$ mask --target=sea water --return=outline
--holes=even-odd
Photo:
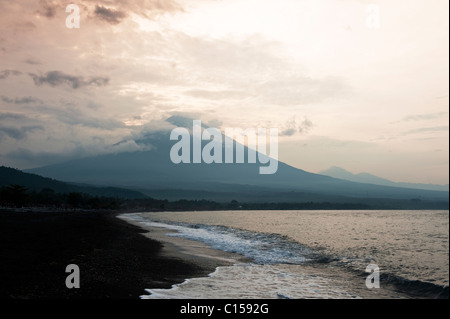
[[[169,289],[153,289],[149,286],[143,298],[424,298],[448,297],[449,259],[449,211],[335,211],[322,211],[222,211],[200,212],[166,212],[129,214],[125,217],[152,227],[168,228],[168,235],[202,242],[215,249],[240,254],[252,261],[219,268],[207,277],[190,279]],[[366,269],[367,265],[377,265],[380,270],[380,288],[369,289],[366,284]]]

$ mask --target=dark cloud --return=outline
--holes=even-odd
[[[92,101],[89,101],[86,106],[90,109],[98,110],[99,109],[103,107],[104,106],[100,104]]]
[[[0,120],[20,120],[27,119],[29,118],[21,114],[11,113],[0,113]]]
[[[23,74],[19,71],[13,70],[4,70],[0,71],[0,79],[5,79],[12,75],[15,76],[17,76]]]
[[[84,83],[85,85],[89,85],[102,86],[107,85],[109,82],[109,78],[103,77],[91,77],[85,82],[81,82]]]
[[[192,128],[193,122],[194,119],[198,119],[202,117],[198,113],[180,112],[173,112],[173,115],[167,119],[166,118],[166,122],[171,124],[177,126],[177,127]],[[204,126],[204,124],[201,125]]]
[[[301,124],[298,124],[294,116],[293,118],[289,120],[285,123],[284,127],[281,131],[280,136],[292,136],[297,133],[304,134],[308,133],[314,125],[313,124],[309,119],[305,117],[300,123]]]
[[[42,63],[34,59],[30,58],[27,59],[22,62],[32,65],[38,65]]]
[[[100,19],[105,21],[111,24],[118,24],[127,16],[125,12],[107,8],[102,6],[97,5],[95,10],[94,12],[96,16]]]
[[[61,1],[44,0],[40,0],[39,3],[39,8],[37,11],[38,14],[45,17],[50,19],[55,17],[56,16],[58,12],[65,12],[65,8],[67,4],[61,3]]]
[[[183,11],[182,7],[176,1],[172,0],[137,0],[133,1],[113,0],[85,0],[84,3],[94,2],[96,6],[96,12],[98,7],[117,12],[120,12],[126,15],[131,12],[148,18],[151,16],[159,14],[166,12],[170,12]]]
[[[4,102],[12,104],[27,104],[38,103],[42,103],[42,100],[35,98],[28,96],[30,97],[17,98],[11,99],[5,96],[0,96],[1,100]]]
[[[294,128],[288,128],[284,130],[279,134],[282,136],[291,136],[293,135],[298,131]]]
[[[309,119],[305,117],[303,121],[300,124],[298,128],[299,133],[307,133],[312,129],[314,125],[313,124]]]
[[[40,86],[44,84],[47,84],[53,87],[59,86],[64,84],[69,86],[74,89],[89,86],[103,86],[109,84],[109,78],[105,77],[91,77],[86,79],[81,76],[77,76],[69,75],[59,71],[51,71],[43,75],[37,75],[32,73],[28,73],[33,80],[36,86]]]
[[[19,128],[13,127],[0,126],[0,140],[2,140],[5,136],[16,140],[21,140],[25,138],[26,137],[28,133],[32,133],[38,130],[44,131],[44,127],[37,125],[33,125],[35,126],[24,126]]]
[[[183,9],[175,0],[139,0],[133,1],[111,0],[86,0],[80,2],[87,7],[92,7],[91,4],[95,4],[95,9],[93,9],[93,16],[98,19],[113,25],[119,24],[131,14],[136,14],[146,18],[151,19],[158,15],[170,12],[183,11]]]
[[[280,136],[291,136],[297,133],[297,125],[296,121],[295,116],[294,116],[286,122],[283,128],[281,129]]]

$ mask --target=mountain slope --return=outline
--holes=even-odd
[[[422,184],[416,183],[412,183],[394,182],[387,179],[381,178],[372,174],[363,172],[362,173],[354,174],[344,169],[339,167],[333,166],[326,170],[320,172],[320,174],[332,177],[355,182],[362,183],[366,183],[378,185],[409,188],[418,189],[428,190],[445,191],[449,191],[449,185]]]
[[[143,190],[148,190],[147,195],[152,190],[180,190],[218,192],[247,192],[253,188],[265,188],[267,193],[288,192],[301,192],[309,194],[320,195],[324,198],[331,196],[342,196],[350,198],[382,198],[411,199],[415,198],[426,199],[448,200],[448,193],[423,190],[418,190],[367,184],[361,184],[312,173],[301,170],[279,162],[277,174],[269,175],[259,175],[260,163],[224,164],[175,164],[171,162],[169,154],[172,147],[177,141],[170,141],[170,131],[153,132],[133,141],[139,145],[144,146],[150,150],[125,153],[111,154],[91,157],[29,170],[33,173],[66,181],[91,184],[117,186]],[[187,127],[189,121],[184,122],[177,118],[177,124],[184,123]],[[246,155],[249,148],[244,147]],[[208,143],[203,140],[203,146]],[[275,194],[271,200],[276,200]],[[192,150],[192,139],[190,145]]]
[[[99,187],[75,185],[29,173],[26,173],[16,169],[1,166],[0,169],[0,187],[12,185],[21,185],[32,191],[40,192],[43,189],[51,189],[58,193],[65,193],[76,192],[88,194],[94,196],[115,197],[132,199],[137,198],[145,198],[146,196],[139,192],[131,190],[111,187]]]

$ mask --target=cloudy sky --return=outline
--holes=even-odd
[[[20,168],[29,168],[77,157],[103,153],[138,150],[142,147],[132,142],[115,144],[148,131],[171,128],[164,120],[173,115],[183,115],[199,119],[221,129],[228,127],[278,127],[280,132],[279,159],[291,165],[314,173],[335,165],[356,173],[364,171],[396,181],[447,184],[449,176],[449,15],[449,1],[443,0],[141,0],[134,1],[102,0],[56,1],[0,1],[0,164]],[[80,28],[66,28],[66,6],[72,3],[80,7]]]

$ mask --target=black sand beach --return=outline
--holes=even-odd
[[[46,299],[99,298],[136,299],[145,293],[144,288],[170,288],[173,284],[183,282],[186,278],[208,275],[219,265],[220,261],[188,260],[180,258],[175,250],[164,249],[163,244],[143,236],[144,230],[117,218],[118,213],[100,212],[0,212],[0,252],[1,256],[0,271],[0,298],[27,299]],[[80,269],[80,289],[68,289],[65,284],[66,277],[70,274],[64,271],[69,264],[77,264]]]

